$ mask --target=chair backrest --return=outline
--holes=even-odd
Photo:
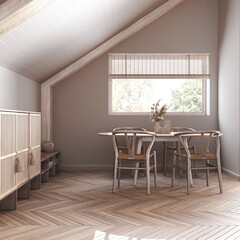
[[[186,127],[171,127],[171,132],[182,132],[191,131],[195,131],[195,129]],[[190,143],[191,137],[189,137],[188,140],[188,145]],[[176,146],[176,142],[175,141],[174,146]]]
[[[196,138],[200,138],[201,142],[201,156],[203,159],[206,158],[206,155],[209,151],[209,147],[212,139],[215,139],[216,141],[216,153],[219,154],[220,148],[219,136],[222,134],[218,131],[210,130],[206,130],[208,131],[191,131],[176,133],[175,136],[178,136],[180,141],[184,148],[188,156],[190,156],[191,155],[188,147],[188,139],[192,137]]]
[[[118,128],[114,128],[112,132],[123,131],[129,130],[129,131],[133,130],[134,131],[147,131],[146,129],[139,127],[116,127]],[[128,148],[125,142],[125,144],[119,144],[119,142],[117,138],[115,138],[115,140],[118,151],[122,151],[126,152],[124,151],[128,150]],[[122,142],[121,140],[120,142]]]
[[[129,159],[134,158],[135,155],[137,150],[138,142],[142,140],[142,138],[147,137],[149,138],[148,146],[146,151],[146,155],[149,155],[152,147],[155,140],[155,136],[156,134],[152,132],[148,132],[146,129],[140,128],[130,128],[128,127],[124,128],[117,128],[113,129],[112,133],[113,137],[113,144],[116,156],[119,152],[118,145],[118,139],[120,138],[125,140],[125,143],[127,147],[127,151],[128,157]]]

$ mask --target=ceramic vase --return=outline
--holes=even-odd
[[[171,121],[169,120],[161,120],[159,121],[154,123],[154,132],[158,134],[169,134],[171,130]]]
[[[44,142],[43,144],[43,148],[45,152],[53,152],[54,150],[54,143],[49,141],[48,142]]]

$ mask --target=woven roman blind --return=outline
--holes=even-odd
[[[128,54],[120,53],[110,53],[109,56],[109,76],[112,78],[182,78],[180,79],[190,78],[194,79],[201,78],[210,78],[209,69],[209,54],[184,54],[176,53],[178,54],[170,53],[171,54],[163,53],[126,53]]]

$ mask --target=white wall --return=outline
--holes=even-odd
[[[153,125],[148,116],[108,116],[108,54],[104,54],[93,62],[55,86],[53,89],[53,136],[56,146],[61,152],[62,165],[111,165],[113,157],[112,138],[98,136],[98,132],[107,131],[111,131],[114,127],[123,126],[136,126],[143,127],[149,130],[153,130]],[[206,129],[218,129],[218,107],[217,100],[218,96],[217,92],[218,85],[217,81],[218,47],[218,35],[217,0],[185,0],[183,3],[114,48],[109,52],[145,52],[149,53],[154,52],[165,53],[210,53],[211,98],[211,114],[208,116],[169,116],[173,126],[188,126],[199,130]],[[154,146],[159,149],[157,155],[160,165],[162,156],[162,147],[158,142]]]
[[[240,174],[240,154],[239,147],[240,139],[239,135],[240,101],[239,97],[240,91],[240,84],[239,86],[240,76],[239,72],[240,64],[239,58],[240,56],[239,47],[240,35],[239,37],[240,29],[240,0],[220,0],[219,3],[219,95],[218,99],[219,103],[219,125],[220,129],[223,133],[221,145],[221,154],[223,162],[223,167],[228,170],[239,176]]]
[[[22,110],[23,111],[40,111],[40,84],[32,80],[22,76],[10,70],[0,66],[0,109]]]

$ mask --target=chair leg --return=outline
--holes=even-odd
[[[136,186],[138,175],[138,170],[136,170],[138,169],[134,170],[134,181],[133,184],[135,188]],[[138,168],[139,168],[139,162],[136,162],[135,167]]]
[[[193,145],[193,151],[192,149],[194,155],[195,153],[196,155],[196,147],[197,146]],[[194,170],[195,177],[197,177],[197,169]],[[194,160],[194,168],[196,168],[196,163]]]
[[[206,171],[206,182],[208,188],[209,186],[209,169],[208,169]],[[207,169],[209,165],[209,160],[207,160],[206,163],[206,164]]]
[[[115,156],[114,168],[113,181],[112,192],[115,192],[115,188],[117,176],[118,162],[117,156],[116,158]]]
[[[145,166],[145,162],[141,162],[140,165],[140,166],[144,168]],[[145,177],[145,173],[146,175],[145,171],[142,171],[142,175],[140,176]]]
[[[172,184],[171,185],[173,189],[175,179],[175,175],[176,163],[176,151],[174,151],[173,161],[172,172]]]
[[[117,173],[118,171],[118,188],[120,188],[120,181],[121,173],[121,169],[118,169]],[[121,161],[119,161],[119,167],[121,167]]]
[[[138,138],[136,148],[136,153],[139,154],[141,153],[142,147],[143,146],[142,143],[142,138]],[[138,170],[135,170],[134,173],[134,180],[133,184],[135,188],[136,186],[138,174]],[[137,162],[135,166],[137,168],[139,168],[139,162]]]
[[[187,194],[190,195],[190,184],[191,170],[191,161],[188,157],[187,162]]]
[[[150,194],[150,172],[149,163],[149,159],[147,159],[146,162],[146,180],[147,190],[147,194]]]
[[[157,168],[156,155],[156,151],[152,152],[154,153],[154,178],[155,188],[157,188]]]
[[[164,143],[164,149],[163,164],[163,168],[164,176],[166,176],[166,171],[167,157],[167,146],[166,142],[162,142]]]
[[[219,184],[220,193],[224,192],[223,191],[222,184],[222,179],[221,166],[220,159],[221,158],[217,157],[217,166],[218,170],[217,168],[218,172],[218,176]]]
[[[190,186],[193,186],[193,181],[192,174],[192,170],[190,168],[190,180],[189,178],[190,182]]]

